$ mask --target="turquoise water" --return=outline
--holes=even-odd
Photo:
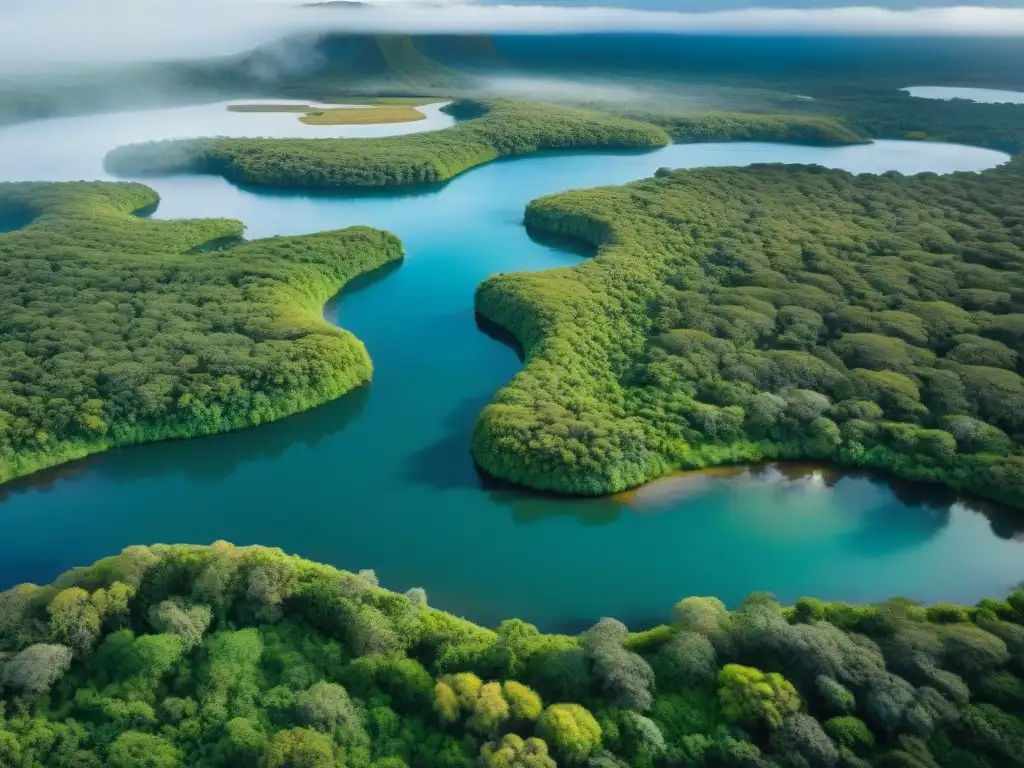
[[[388,228],[403,238],[408,254],[403,264],[359,280],[328,305],[325,316],[364,339],[376,366],[374,384],[319,409],[264,427],[235,434],[114,451],[0,488],[0,587],[21,581],[48,581],[69,566],[88,563],[132,543],[229,541],[266,544],[349,569],[375,568],[385,587],[424,586],[433,604],[488,624],[516,615],[548,629],[572,628],[606,614],[639,623],[663,619],[674,601],[688,594],[714,594],[733,604],[753,590],[771,590],[787,601],[809,592],[825,598],[872,600],[899,593],[927,600],[969,600],[1003,592],[1024,578],[1024,549],[1011,515],[872,478],[770,470],[731,476],[708,475],[652,485],[630,498],[595,500],[551,498],[483,482],[468,454],[468,435],[477,412],[521,366],[515,350],[478,327],[471,309],[475,285],[494,271],[545,269],[575,263],[584,256],[530,238],[521,224],[524,205],[537,195],[646,177],[660,166],[739,165],[766,161],[815,162],[857,171],[981,170],[1006,160],[1000,153],[952,145],[882,142],[868,146],[830,149],[761,144],[678,145],[650,153],[549,154],[495,163],[470,172],[439,189],[394,195],[307,195],[254,193],[208,177],[158,180],[159,217],[234,216],[247,222],[249,237],[309,232],[359,223]],[[56,165],[29,125],[0,132],[0,178],[97,176],[95,153],[111,115],[91,119],[80,154],[63,147],[64,164]],[[131,131],[132,117],[116,116],[117,138]],[[174,130],[204,130],[200,123]]]
[[[902,89],[909,93],[912,97],[943,100],[964,99],[979,103],[1003,103],[1024,104],[1024,92],[983,88],[935,86],[914,86]]]

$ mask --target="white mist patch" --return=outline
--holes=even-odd
[[[600,81],[537,77],[494,76],[479,79],[477,84],[490,94],[518,97],[554,100],[562,101],[620,103],[640,101],[648,95],[647,90],[633,83],[629,86]]]
[[[931,86],[913,86],[901,89],[916,98],[946,100],[963,99],[978,103],[1003,104],[1024,104],[1024,92],[983,88],[961,87]]]
[[[905,10],[859,7],[820,9],[757,8],[702,12],[649,11],[606,7],[561,7],[540,5],[488,6],[466,3],[401,3],[396,0],[362,6],[316,8],[285,0],[94,0],[86,4],[72,0],[6,0],[0,15],[0,71],[8,73],[85,63],[112,63],[197,58],[239,53],[288,36],[346,32],[443,33],[671,32],[704,33],[879,35],[1024,35],[1024,9],[969,6]]]

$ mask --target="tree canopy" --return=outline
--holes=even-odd
[[[577,636],[544,634],[522,621],[507,620],[494,632],[377,586],[375,580],[259,547],[239,548],[219,541],[211,546],[138,546],[62,576],[51,586],[22,585],[0,594],[0,764],[7,768],[308,766],[338,768],[552,768],[556,765],[596,768],[787,768],[791,766],[909,766],[998,768],[1020,764],[1024,734],[1024,591],[973,606],[920,606],[903,599],[863,607],[806,598],[785,608],[768,595],[753,595],[732,612],[711,598],[688,598],[677,604],[673,623],[636,634],[609,618]],[[643,670],[644,713],[612,675],[609,669]],[[368,650],[367,632],[392,638],[387,651]],[[578,662],[569,687],[564,672]]]
[[[1024,390],[1019,357],[1024,347],[1024,162],[1018,159],[981,174],[859,175],[805,165],[658,172],[655,178],[619,187],[570,192],[536,200],[526,210],[526,225],[599,245],[597,257],[570,268],[493,276],[478,288],[476,306],[481,314],[512,332],[526,351],[526,366],[480,415],[473,437],[474,456],[489,474],[538,488],[581,494],[613,493],[676,470],[731,462],[807,458],[885,469],[909,479],[935,481],[1019,506],[1024,486]]]
[[[0,481],[111,447],[158,439],[199,435],[256,425],[324,403],[368,381],[373,367],[361,341],[323,320],[322,307],[349,279],[403,257],[401,243],[391,234],[360,227],[305,236],[242,241],[242,223],[230,220],[148,221],[131,214],[158,203],[156,193],[143,185],[99,183],[0,183],[0,211],[19,211],[26,226],[0,235],[0,465]],[[70,600],[59,609],[70,623],[63,642],[79,647],[100,629],[91,618],[95,606]],[[168,626],[195,620],[166,615]]]

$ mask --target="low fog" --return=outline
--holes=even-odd
[[[96,0],[87,4],[71,0],[5,0],[0,16],[0,70],[8,74],[47,70],[70,65],[104,65],[130,62],[199,58],[243,52],[286,36],[332,32],[450,32],[483,33],[506,32],[553,33],[597,31],[723,32],[781,34],[1024,35],[1024,8],[962,7],[898,10],[865,7],[805,9],[768,8],[694,13],[602,7],[563,7],[547,5],[500,5],[452,2],[411,3],[400,0],[379,0],[371,4],[312,8],[281,0],[137,0]]]

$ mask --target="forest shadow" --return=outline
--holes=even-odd
[[[525,363],[525,353],[519,341],[514,334],[502,326],[490,320],[478,313],[474,312],[474,319],[478,330],[491,339],[514,351],[521,365]]]
[[[470,453],[470,437],[473,425],[478,415],[491,399],[487,396],[476,396],[463,399],[443,420],[443,437],[413,453],[408,459],[404,474],[409,483],[442,491],[464,488],[472,489],[479,486],[478,474]]]
[[[509,508],[514,522],[519,525],[531,525],[558,519],[571,518],[582,525],[590,527],[607,525],[616,522],[627,508],[613,497],[583,497],[526,488],[492,477],[477,466],[479,485],[495,503]]]
[[[342,200],[371,199],[388,199],[436,196],[461,175],[459,174],[451,179],[440,182],[425,182],[398,186],[380,187],[341,187],[317,189],[313,188],[295,188],[273,187],[251,184],[224,177],[228,184],[240,191],[262,197],[292,199],[297,198]]]
[[[114,449],[14,480],[0,487],[0,502],[25,493],[47,493],[59,483],[92,475],[108,481],[125,482],[182,474],[191,482],[201,484],[220,483],[243,465],[251,462],[276,460],[293,446],[302,445],[312,448],[343,429],[361,414],[370,396],[370,386],[363,386],[327,404],[259,426],[216,435],[161,441]]]
[[[955,509],[959,506],[965,511],[985,517],[993,534],[1000,539],[1017,540],[1024,537],[1024,519],[1018,511],[997,503],[967,497],[938,483],[916,482],[899,478],[883,472],[860,471],[840,471],[840,478],[880,487],[902,506],[902,510],[893,510],[892,505],[877,506],[861,516],[859,528],[849,536],[847,542],[856,550],[868,556],[885,556],[921,545],[938,535],[949,525]],[[903,516],[895,522],[892,516],[894,511]]]
[[[525,226],[526,234],[533,243],[543,247],[573,255],[582,258],[591,258],[597,255],[598,248],[582,238],[550,232],[537,227]]]
[[[9,233],[22,229],[30,225],[37,217],[37,213],[27,206],[13,205],[6,205],[0,204],[0,234]]]
[[[330,322],[339,327],[343,327],[329,318],[339,313],[339,306],[345,298],[350,297],[370,288],[382,281],[402,267],[403,260],[389,262],[377,268],[361,274],[347,282],[338,293],[328,300],[323,309],[323,316]]]

